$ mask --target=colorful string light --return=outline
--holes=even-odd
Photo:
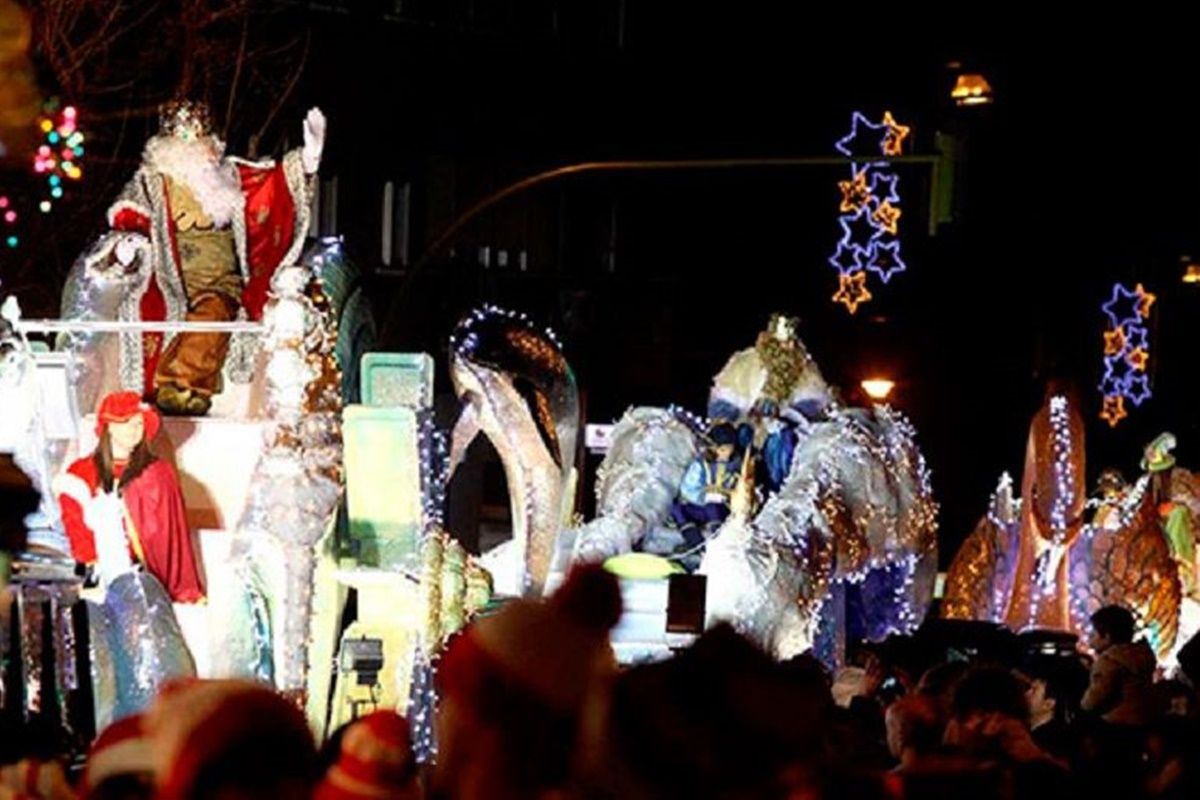
[[[0,218],[3,222],[2,236],[5,244],[9,249],[18,247],[20,240],[16,227],[27,209],[31,214],[33,202],[41,213],[49,213],[53,208],[54,202],[64,197],[67,186],[84,178],[81,162],[85,154],[84,145],[85,135],[79,128],[79,114],[77,109],[70,105],[60,108],[57,98],[52,98],[43,105],[43,113],[36,123],[43,138],[33,154],[30,164],[35,175],[45,178],[40,199],[26,202],[14,196],[0,195]]]
[[[1132,290],[1118,283],[1114,285],[1110,299],[1100,307],[1110,326],[1103,334],[1103,375],[1099,387],[1104,399],[1100,417],[1114,427],[1127,415],[1126,400],[1139,407],[1152,394],[1147,373],[1149,357],[1147,320],[1156,297],[1139,283]]]
[[[853,159],[850,179],[838,182],[841,197],[838,220],[842,233],[834,252],[827,260],[839,273],[839,287],[832,299],[844,304],[850,313],[855,313],[859,305],[873,297],[866,287],[866,271],[874,272],[884,284],[907,267],[900,254],[898,221],[903,213],[899,207],[898,176],[893,173],[886,161],[869,161],[870,156],[877,152],[887,156],[900,155],[911,129],[901,125],[886,111],[881,122],[875,123],[858,111],[852,113],[851,131],[834,144],[838,152]]]

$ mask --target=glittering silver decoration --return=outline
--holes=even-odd
[[[89,603],[88,608],[93,660],[92,664],[97,720],[115,720],[147,709],[161,687],[172,679],[195,676],[195,666],[179,627],[170,598],[158,580],[146,572],[128,572],[117,577],[109,584],[103,604]],[[111,702],[111,706],[101,706],[102,702]],[[106,696],[111,689],[111,698]]]
[[[451,436],[450,471],[460,462],[471,441],[481,432],[494,444],[506,471],[513,519],[513,539],[482,555],[481,562],[494,577],[497,594],[517,595],[541,592],[549,575],[559,533],[569,509],[564,508],[565,490],[573,471],[579,422],[578,392],[573,375],[552,332],[537,330],[525,316],[490,306],[474,311],[458,325],[451,340],[451,379],[464,408]]]
[[[596,518],[569,534],[575,540],[573,559],[582,562],[601,561],[609,557],[631,551],[650,531],[666,522],[686,469],[700,454],[695,430],[677,414],[669,410],[642,407],[629,410],[613,430],[610,447],[596,477]]]
[[[337,324],[326,318],[304,294],[313,275],[302,267],[279,269],[272,283],[272,295],[264,311],[267,391],[265,409],[269,421],[264,430],[264,450],[251,478],[247,503],[234,534],[230,555],[240,589],[224,600],[231,605],[216,612],[229,623],[226,645],[214,657],[214,670],[220,675],[273,679],[277,689],[300,696],[306,690],[316,543],[330,530],[341,492],[340,384],[321,372],[333,359]]]

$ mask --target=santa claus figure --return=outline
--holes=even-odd
[[[104,397],[97,415],[98,446],[93,454],[73,462],[54,484],[74,559],[90,566],[104,588],[120,576],[142,568],[161,583],[174,603],[192,603],[204,600],[205,592],[200,568],[186,520],[182,494],[174,470],[167,462],[157,459],[149,447],[160,425],[159,415],[134,392],[119,392]]]
[[[84,257],[85,280],[116,275],[130,277],[130,289],[118,312],[121,319],[214,322],[260,318],[272,274],[282,264],[294,263],[300,252],[307,232],[312,189],[324,142],[325,120],[318,108],[310,110],[304,122],[304,147],[287,153],[281,161],[250,161],[224,156],[224,144],[214,133],[206,105],[179,101],[163,106],[159,132],[145,146],[142,164],[108,212],[110,231]],[[212,395],[221,389],[221,373],[231,338],[223,332],[123,333],[121,340],[121,380],[123,387],[146,395],[166,414],[201,415],[210,409]]]

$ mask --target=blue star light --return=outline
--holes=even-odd
[[[855,111],[852,116],[852,125],[850,133],[836,142],[835,147],[839,152],[848,157],[855,157],[867,152],[881,151],[883,138],[887,127],[884,123],[872,123],[860,112]],[[870,144],[870,150],[860,146],[859,140],[860,136],[864,137],[864,141]],[[859,128],[860,124],[868,132],[860,133]]]
[[[906,265],[900,255],[900,243],[898,239],[887,242],[876,240],[871,243],[867,269],[877,274],[884,283],[888,283],[892,276],[907,269]]]
[[[844,237],[837,245],[835,252],[827,261],[838,270],[840,275],[846,275],[864,269],[868,254],[867,250],[857,244],[849,243]]]
[[[1112,296],[1101,308],[1108,318],[1113,328],[1125,326],[1127,332],[1142,319],[1139,309],[1141,296],[1136,290],[1130,290],[1118,283],[1114,285]]]
[[[897,203],[901,200],[897,188],[898,176],[894,174],[876,171],[873,174],[869,183],[869,190],[879,203],[886,202]],[[886,194],[883,190],[886,185]]]

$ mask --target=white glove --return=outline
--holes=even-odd
[[[88,502],[84,510],[84,521],[93,532],[97,556],[96,570],[101,586],[106,588],[118,576],[132,570],[133,563],[129,553],[129,546],[124,526],[124,511],[123,500],[115,493],[99,493]]]
[[[326,131],[326,119],[319,108],[314,107],[308,111],[303,122],[303,128],[304,142],[301,154],[301,160],[305,173],[310,175],[315,174],[318,170],[323,149]]]
[[[145,241],[145,237],[138,234],[128,234],[120,239],[114,249],[114,254],[118,263],[125,267],[130,266],[137,257]]]

